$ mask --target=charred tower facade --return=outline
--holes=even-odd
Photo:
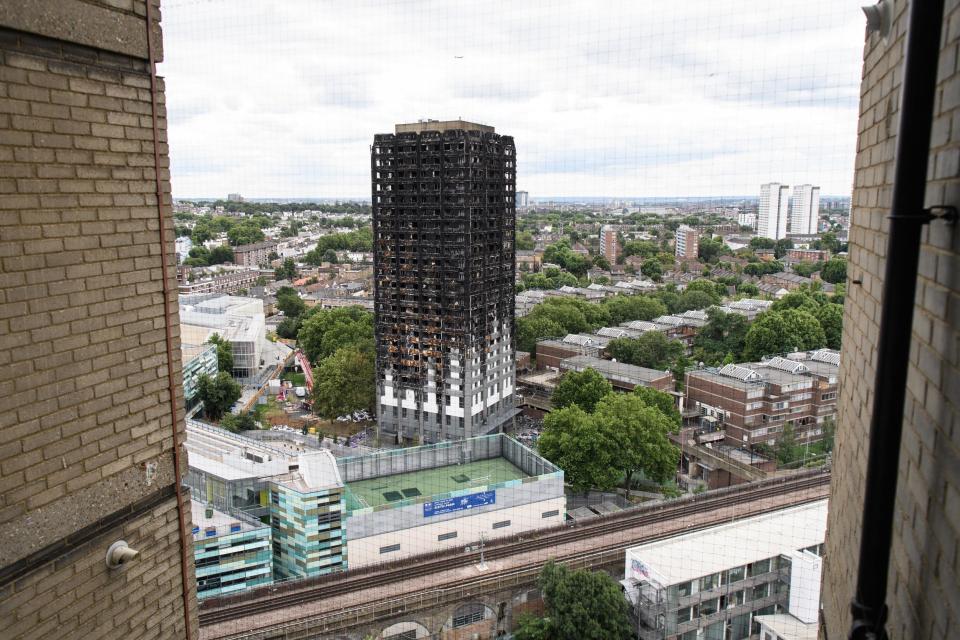
[[[374,250],[377,393],[377,417],[383,435],[427,443],[469,437],[497,431],[514,416],[514,389],[515,149],[512,137],[496,134],[493,127],[461,121],[431,121],[396,125],[394,134],[375,134],[371,155]]]

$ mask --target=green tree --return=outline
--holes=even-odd
[[[756,296],[760,294],[759,288],[755,285],[748,282],[744,282],[737,285],[737,292],[749,296]]]
[[[774,253],[776,258],[779,259],[786,255],[787,251],[794,248],[794,244],[792,240],[787,238],[776,240],[774,248]]]
[[[258,429],[257,421],[248,413],[236,415],[229,413],[221,417],[220,426],[234,432],[246,430],[253,430]]]
[[[625,488],[629,499],[632,477],[641,471],[645,477],[658,482],[666,481],[675,474],[679,457],[679,450],[669,441],[668,434],[674,427],[673,421],[658,408],[648,405],[639,394],[611,394],[602,399],[597,405],[593,418],[600,431],[616,444],[613,454],[615,465],[625,477]]]
[[[576,492],[586,492],[593,488],[608,490],[615,486],[619,476],[613,457],[614,442],[610,439],[608,434],[600,430],[590,415],[575,404],[552,411],[544,418],[544,428],[537,443],[538,452],[563,470],[565,482]]]
[[[337,349],[350,346],[363,350],[373,350],[374,345],[373,314],[357,306],[316,311],[302,322],[298,335],[298,343],[311,362],[316,363],[334,353]]]
[[[606,349],[607,354],[612,358],[620,362],[654,369],[667,370],[682,355],[685,349],[680,341],[668,339],[661,331],[649,331],[636,338],[618,338],[609,342]]]
[[[206,342],[216,346],[217,363],[219,372],[224,372],[231,375],[234,365],[234,361],[231,343],[217,333],[214,333],[208,337]]]
[[[338,348],[332,355],[322,360],[315,373],[315,382],[313,392],[313,409],[319,416],[330,419],[362,410],[373,411],[375,396],[375,370],[372,350],[362,350],[354,346]]]
[[[835,234],[831,232],[826,232],[821,235],[819,239],[813,243],[813,248],[828,251],[831,253],[836,253],[841,249],[841,244],[837,239]]]
[[[718,257],[726,253],[731,253],[730,249],[726,246],[721,238],[715,238],[701,237],[698,246],[698,258],[703,262],[709,264],[717,263]]]
[[[697,290],[686,290],[679,296],[676,307],[676,312],[683,312],[689,310],[701,310],[717,304],[712,296],[703,291]]]
[[[803,454],[803,447],[798,444],[793,426],[786,423],[780,436],[777,440],[774,450],[777,460],[780,465],[786,465],[794,462],[800,459]]]
[[[827,303],[818,308],[815,315],[824,331],[826,340],[826,346],[832,349],[840,349],[842,336],[843,309],[841,305],[832,303]]]
[[[822,279],[826,282],[834,284],[845,283],[847,275],[847,261],[843,258],[835,257],[827,261],[823,266],[820,273]]]
[[[549,318],[528,316],[516,319],[517,343],[518,349],[531,353],[535,353],[537,341],[547,338],[554,338],[563,337],[566,333],[565,327],[556,321]]]
[[[519,232],[516,234],[515,245],[516,250],[533,250],[536,245],[533,235],[529,232]]]
[[[201,245],[208,240],[212,239],[214,231],[212,230],[210,225],[205,218],[197,221],[190,235],[192,243],[195,245]]]
[[[225,245],[221,245],[210,250],[209,255],[209,265],[228,263],[234,262],[235,258],[233,250],[231,247]]]
[[[296,339],[300,328],[301,322],[300,318],[286,316],[279,324],[276,331],[277,335],[281,338],[288,339]]]
[[[527,613],[519,615],[513,630],[513,636],[514,640],[552,640],[550,622],[547,618],[539,618]]]
[[[295,261],[291,258],[286,258],[281,265],[274,270],[274,274],[275,280],[294,280],[298,274]]]
[[[636,320],[643,320],[648,321],[668,313],[666,306],[659,300],[655,298],[641,295],[616,295],[604,299],[601,304],[608,310],[611,324],[619,324]]]
[[[809,262],[805,261],[795,264],[792,268],[795,274],[805,277],[809,277],[818,271],[822,268],[822,262]]]
[[[656,282],[662,281],[663,269],[662,265],[657,259],[651,259],[642,263],[640,271],[645,276]]]
[[[742,354],[745,344],[745,340],[750,324],[745,316],[735,313],[727,313],[717,308],[712,308],[707,310],[708,318],[707,324],[701,328],[695,337],[693,343],[695,359],[710,365],[716,365],[725,358],[727,354],[731,354],[734,360]]]
[[[797,350],[807,350],[820,348],[826,345],[826,335],[817,318],[807,311],[800,309],[788,309],[781,311],[768,311],[760,315],[750,327],[745,338],[744,358],[754,360],[770,355]]]
[[[562,408],[575,404],[588,413],[592,413],[597,403],[604,397],[613,392],[612,385],[595,370],[587,367],[583,372],[569,371],[564,374],[556,386],[552,395],[552,403],[555,408]]]
[[[291,287],[282,287],[277,291],[276,298],[276,307],[283,313],[286,318],[296,318],[302,315],[306,308],[306,304],[299,296],[296,290]]]
[[[240,246],[259,242],[263,241],[265,237],[260,227],[249,220],[231,227],[227,232],[228,241],[233,246]]]
[[[206,416],[213,421],[218,421],[239,399],[242,393],[241,387],[228,373],[221,371],[214,377],[204,374],[198,378],[198,395],[202,402]]]
[[[592,572],[588,570],[571,570],[562,565],[549,561],[540,572],[539,584],[547,609],[550,631],[550,638],[554,640],[626,640],[633,637],[634,631],[630,622],[629,609],[619,584],[604,572]]]
[[[336,251],[332,249],[328,249],[323,255],[323,261],[333,264],[338,264],[338,257]]]
[[[641,386],[637,386],[632,392],[642,400],[645,405],[655,408],[665,415],[671,422],[673,428],[670,430],[678,433],[682,423],[680,413],[676,406],[675,398],[669,394],[649,387]]]

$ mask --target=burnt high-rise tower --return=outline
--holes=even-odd
[[[377,358],[378,420],[383,433],[426,442],[464,438],[496,431],[514,415],[514,310],[515,150],[513,138],[496,134],[493,127],[461,121],[431,121],[396,125],[394,134],[376,134],[371,151]]]

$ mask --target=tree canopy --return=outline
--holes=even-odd
[[[304,256],[303,261],[309,264],[317,266],[323,263],[326,252],[329,250],[342,251],[340,250],[372,252],[373,244],[372,227],[366,226],[353,231],[327,235],[320,237],[315,248]]]
[[[566,566],[550,562],[541,569],[539,584],[544,600],[549,623],[549,637],[553,640],[625,640],[632,637],[634,631],[631,624],[627,602],[622,593],[620,585],[604,572],[594,572],[587,570],[570,570]]]
[[[625,486],[629,498],[632,477],[640,471],[648,478],[657,482],[664,482],[672,477],[678,465],[679,450],[668,440],[668,433],[676,428],[674,422],[657,407],[648,405],[640,394],[609,394],[597,404],[593,419],[601,432],[606,434],[615,443],[614,464],[625,477]]]
[[[668,339],[661,331],[649,331],[636,338],[617,338],[609,342],[606,348],[608,355],[619,362],[644,367],[662,370],[670,369],[675,362],[685,351],[683,344],[676,340]]]
[[[613,457],[614,442],[606,432],[602,431],[592,417],[577,405],[574,404],[551,412],[544,418],[544,428],[537,443],[539,453],[564,470],[564,479],[576,492],[584,492],[594,488],[607,491],[615,486],[620,476]]]
[[[835,257],[825,262],[821,270],[821,278],[828,283],[837,284],[845,282],[847,275],[847,261],[843,258]]]
[[[240,246],[264,241],[265,237],[260,226],[250,221],[245,221],[232,227],[227,232],[227,236],[229,243],[233,246]]]
[[[744,358],[751,360],[757,360],[765,356],[797,350],[808,350],[826,347],[826,335],[817,318],[808,311],[797,308],[789,308],[781,311],[770,310],[760,315],[750,327],[745,338]]]
[[[302,323],[298,333],[298,343],[312,363],[316,363],[332,354],[340,348],[352,346],[360,350],[373,352],[374,348],[373,314],[358,306],[331,309],[321,309],[308,314]]]
[[[575,276],[579,277],[584,276],[591,265],[589,258],[573,251],[570,247],[569,243],[565,241],[560,241],[545,248],[543,258],[544,262],[556,264]]]
[[[555,408],[562,408],[575,404],[588,413],[593,412],[596,405],[601,399],[613,391],[612,385],[595,370],[587,367],[583,372],[568,371],[562,376],[552,394],[552,403]]]
[[[218,371],[227,373],[228,375],[232,373],[234,361],[231,343],[217,333],[213,333],[207,338],[207,343],[216,346],[216,350]]]
[[[696,334],[693,343],[693,355],[695,360],[703,362],[708,365],[714,366],[722,362],[729,353],[735,359],[739,359],[744,349],[746,335],[750,325],[746,317],[736,313],[727,313],[717,308],[712,308],[707,310],[708,318],[707,324]]]
[[[374,357],[372,350],[366,350],[351,346],[338,348],[333,354],[322,360],[315,372],[315,382],[313,392],[313,410],[322,417],[332,419],[361,410],[374,411],[375,391],[375,380]]]
[[[615,295],[602,300],[601,304],[606,308],[610,316],[610,323],[617,325],[626,322],[638,320],[648,321],[668,313],[667,307],[658,299],[642,295]]]
[[[213,421],[219,420],[239,399],[242,393],[241,386],[227,373],[222,371],[213,377],[205,374],[200,376],[198,380],[198,395],[202,402],[206,416]]]
[[[306,309],[306,303],[300,298],[298,293],[294,288],[284,286],[277,290],[276,297],[276,306],[283,313],[286,318],[296,318],[302,315]]]
[[[648,406],[655,408],[665,415],[672,423],[673,427],[670,431],[679,431],[682,423],[681,416],[674,399],[670,394],[649,387],[641,386],[637,386],[632,392],[638,397]]]
[[[279,268],[278,266],[274,271],[274,276],[276,280],[293,280],[297,277],[298,273],[296,266],[296,262],[291,258],[286,258]]]

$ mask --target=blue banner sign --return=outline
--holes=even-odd
[[[466,510],[487,505],[495,504],[496,491],[492,491],[480,492],[472,494],[425,503],[423,505],[423,511],[424,517],[428,517],[462,510]]]

